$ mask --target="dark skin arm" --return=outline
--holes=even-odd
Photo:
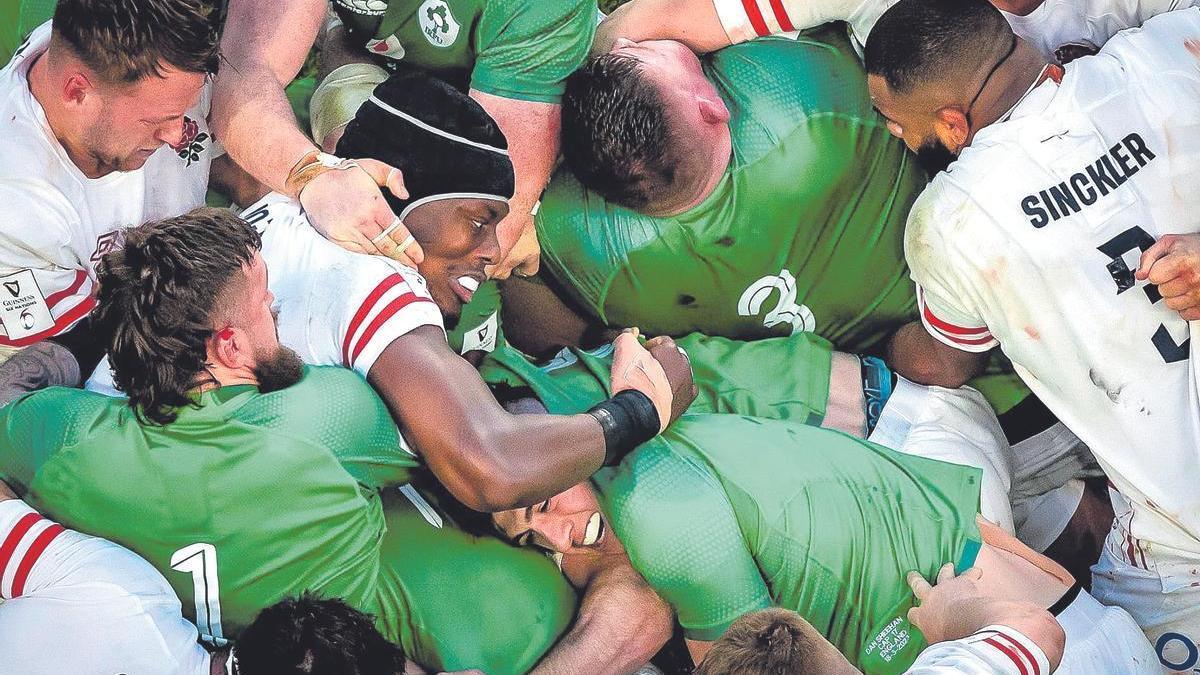
[[[370,370],[368,380],[385,401],[399,425],[435,475],[460,502],[477,511],[492,512],[534,505],[590,477],[603,464],[605,445],[600,425],[591,415],[511,415],[500,406],[472,366],[449,348],[440,329],[425,325],[391,342]],[[670,420],[676,419],[693,399],[681,392],[673,397]],[[684,361],[672,345],[668,350],[660,346],[651,354],[660,359]],[[679,366],[669,362],[667,370],[672,389],[682,388]],[[692,387],[688,366],[685,386]]]
[[[555,288],[552,281],[542,275],[531,278],[511,277],[500,284],[503,319],[506,339],[521,351],[537,358],[550,357],[564,347],[578,347],[588,349],[613,340],[619,331],[605,328],[563,297]]]
[[[931,336],[920,322],[912,322],[902,327],[893,337],[888,346],[887,360],[896,373],[917,383],[952,388],[961,387],[982,371],[987,358],[987,353],[970,353],[947,346]]]
[[[23,394],[53,386],[80,387],[102,358],[105,340],[89,318],[85,318],[68,331],[24,348],[0,365],[0,408]]]

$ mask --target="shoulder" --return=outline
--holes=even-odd
[[[254,397],[242,410],[238,417],[248,421],[255,419],[270,423],[290,431],[298,431],[316,426],[331,427],[365,433],[379,425],[391,425],[391,419],[386,407],[363,377],[357,371],[335,366],[315,366],[307,365],[301,380],[292,387]]]
[[[515,22],[515,26],[527,36],[531,33],[546,33],[562,30],[564,23],[572,25],[596,24],[599,18],[595,2],[588,0],[558,0],[551,2],[543,0],[485,0],[483,15],[485,21]]]
[[[32,432],[56,445],[64,445],[76,442],[82,434],[89,434],[114,428],[126,422],[136,422],[133,413],[125,398],[116,398],[85,390],[63,387],[52,387],[27,394],[15,400],[3,409],[7,430],[11,433]]]

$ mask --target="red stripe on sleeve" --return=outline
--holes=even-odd
[[[944,321],[934,315],[927,305],[923,305],[923,315],[929,323],[944,333],[957,336],[967,336],[976,337],[982,334],[988,333],[987,327],[973,328],[966,328],[957,326]]]
[[[757,0],[742,0],[743,7],[754,31],[758,36],[763,37],[770,34],[760,10],[757,4]]]
[[[991,342],[994,338],[989,335],[977,338],[965,338],[952,335],[938,329],[937,329],[944,337],[956,343],[964,345],[983,345]]]
[[[353,367],[353,363],[364,349],[381,326],[403,308],[415,302],[433,302],[428,298],[419,296],[410,291],[393,300],[376,316],[364,331],[362,337],[358,340],[352,353],[347,363],[347,367]]]
[[[990,645],[1011,659],[1013,663],[1017,666],[1022,675],[1032,675],[1024,663],[1015,651],[997,641],[993,636],[983,641]]]
[[[82,270],[78,270],[72,284],[67,288],[53,293],[45,298],[47,306],[52,309],[55,306],[62,300],[75,294],[80,288],[88,277],[86,271]]]
[[[349,368],[351,363],[350,348],[353,336],[370,311],[382,296],[389,290],[404,280],[399,274],[391,274],[382,281],[367,297],[360,306],[352,319],[343,341],[342,351],[343,365]]]
[[[41,555],[53,540],[65,531],[64,527],[58,523],[54,523],[40,534],[34,541],[24,556],[16,571],[12,584],[12,596],[16,598],[22,595],[26,581],[31,570]]]
[[[1001,638],[1006,642],[1010,644],[1024,656],[1032,666],[1035,675],[1040,675],[1040,670],[1037,659],[1034,656],[1025,646],[1010,636],[1003,633],[997,633],[997,637]]]
[[[796,30],[792,24],[784,6],[782,0],[769,0],[775,17],[780,26],[783,31],[787,32]]]
[[[0,345],[12,347],[24,347],[61,333],[74,323],[88,314],[94,307],[96,302],[94,297],[89,296],[77,305],[60,316],[51,327],[45,330],[19,339],[11,340],[5,336],[0,336]]]
[[[31,512],[19,519],[4,541],[0,546],[0,584],[4,576],[11,558],[20,541],[37,522],[44,518],[37,513]],[[6,599],[14,596],[5,595]]]

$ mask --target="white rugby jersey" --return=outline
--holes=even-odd
[[[926,328],[938,340],[964,351],[979,352],[999,344],[1028,385],[1093,451],[1116,487],[1137,505],[1133,535],[1195,554],[1200,552],[1200,424],[1190,326],[1163,303],[1155,287],[1134,280],[1141,253],[1165,233],[1200,233],[1200,62],[1184,44],[1200,38],[1200,10],[1190,9],[1165,14],[1112,38],[1098,55],[1073,61],[1061,83],[1045,80],[1019,103],[1010,118],[982,129],[951,167],[936,178],[914,205],[906,230],[906,256],[918,287],[919,308]]]
[[[1078,44],[1096,48],[1103,46],[1116,32],[1130,27],[1141,26],[1147,19],[1167,11],[1194,6],[1197,0],[1044,0],[1039,7],[1024,17],[1002,11],[1016,34],[1033,44],[1050,60],[1054,60],[1057,48],[1070,44]]]
[[[1047,658],[1040,647],[1017,630],[1001,625],[993,625],[982,629],[964,639],[941,642],[925,648],[904,675],[1048,675],[1052,672]]]
[[[267,267],[269,288],[275,297],[280,342],[296,351],[307,364],[350,367],[365,377],[382,351],[395,339],[423,325],[443,326],[440,311],[427,291],[425,280],[413,269],[387,258],[350,252],[326,240],[312,228],[298,203],[274,192],[245,210],[242,216],[259,230],[263,238],[262,255]]]
[[[118,544],[70,530],[48,520],[20,500],[0,501],[0,610],[0,672],[29,674],[46,673],[125,673],[129,675],[208,675],[211,657],[197,642],[197,628],[182,617],[180,602],[165,578],[147,562]]]
[[[120,243],[120,229],[155,219],[179,215],[204,203],[211,159],[216,152],[207,121],[212,85],[206,86],[197,105],[186,114],[184,139],[178,147],[164,146],[152,155],[141,169],[89,179],[74,165],[51,131],[42,108],[31,94],[27,77],[30,66],[46,50],[50,37],[50,22],[38,27],[0,74],[0,346],[24,346],[65,331],[93,308],[94,268],[101,255]]]
[[[1046,0],[1034,11],[1025,17],[1003,12],[1017,35],[1037,46],[1048,59],[1054,60],[1057,47],[1071,43],[1101,46],[1119,30],[1140,25],[1147,19],[1165,11],[1194,5],[1198,0]],[[861,51],[872,28],[886,10],[899,0],[712,0],[723,27],[733,44],[776,33],[803,30],[833,21],[847,21],[856,47]]]

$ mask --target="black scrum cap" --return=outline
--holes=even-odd
[[[416,206],[441,199],[463,197],[489,199],[506,202],[514,193],[514,175],[505,137],[494,121],[477,102],[441,81],[419,72],[402,71],[380,84],[348,125],[337,147],[337,153],[344,157],[377,159],[401,170],[410,198],[402,201],[383,190],[392,208],[402,221]]]

